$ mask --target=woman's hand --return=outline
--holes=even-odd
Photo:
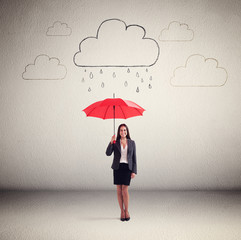
[[[113,135],[111,139],[111,144],[115,143],[116,139],[115,135]]]
[[[131,178],[134,178],[136,174],[132,172],[131,174]]]

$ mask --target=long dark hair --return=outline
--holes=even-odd
[[[117,135],[117,140],[121,139],[120,132],[120,128],[124,126],[126,128],[127,132],[126,138],[129,139],[131,139],[130,136],[129,130],[126,124],[121,124],[120,126],[119,124]]]

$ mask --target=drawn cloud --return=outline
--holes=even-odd
[[[64,79],[66,75],[67,71],[66,67],[63,65],[59,64],[60,60],[56,58],[50,58],[49,56],[45,55],[38,55],[35,60],[33,64],[29,64],[25,67],[25,71],[22,75],[23,79],[28,80],[57,80]]]
[[[99,27],[97,31],[97,35],[94,37],[88,37],[82,40],[79,45],[79,51],[75,53],[73,60],[76,66],[83,67],[145,67],[154,65],[158,59],[160,50],[157,42],[153,39],[145,37],[146,31],[142,26],[136,25],[127,25],[124,21],[117,19],[109,19],[102,22]]]
[[[53,26],[49,27],[47,30],[46,35],[49,36],[70,36],[72,32],[72,30],[66,23],[62,23],[58,21],[57,21],[55,22],[54,22]]]
[[[226,69],[218,66],[218,61],[213,58],[205,58],[204,56],[197,54],[189,56],[186,62],[185,66],[178,67],[174,70],[172,78],[170,80],[171,85],[175,87],[218,87],[222,86],[226,83],[228,76]]]
[[[162,30],[160,35],[159,38],[160,41],[189,41],[193,40],[194,36],[194,34],[193,30],[189,29],[188,25],[184,23],[176,22],[178,21],[174,21],[169,24],[168,28],[166,28]]]

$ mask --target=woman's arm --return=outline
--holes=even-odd
[[[133,153],[132,162],[133,160],[132,173],[137,174],[137,167],[136,152],[136,146],[134,140],[133,142],[134,146]]]
[[[108,146],[106,150],[106,155],[109,156],[111,155],[114,149],[114,145],[113,144],[116,138],[115,139],[115,135],[113,135],[111,139],[111,141]]]
[[[111,155],[114,149],[113,144],[111,144],[111,141],[107,147],[106,151],[106,155],[109,156]]]

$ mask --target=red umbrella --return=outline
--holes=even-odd
[[[145,110],[134,102],[128,100],[124,100],[120,98],[114,98],[116,97],[112,98],[108,98],[104,100],[93,103],[83,110],[85,112],[87,117],[95,117],[103,119],[114,119],[114,135],[115,133],[115,119],[125,119],[130,118],[136,116],[141,116]]]

